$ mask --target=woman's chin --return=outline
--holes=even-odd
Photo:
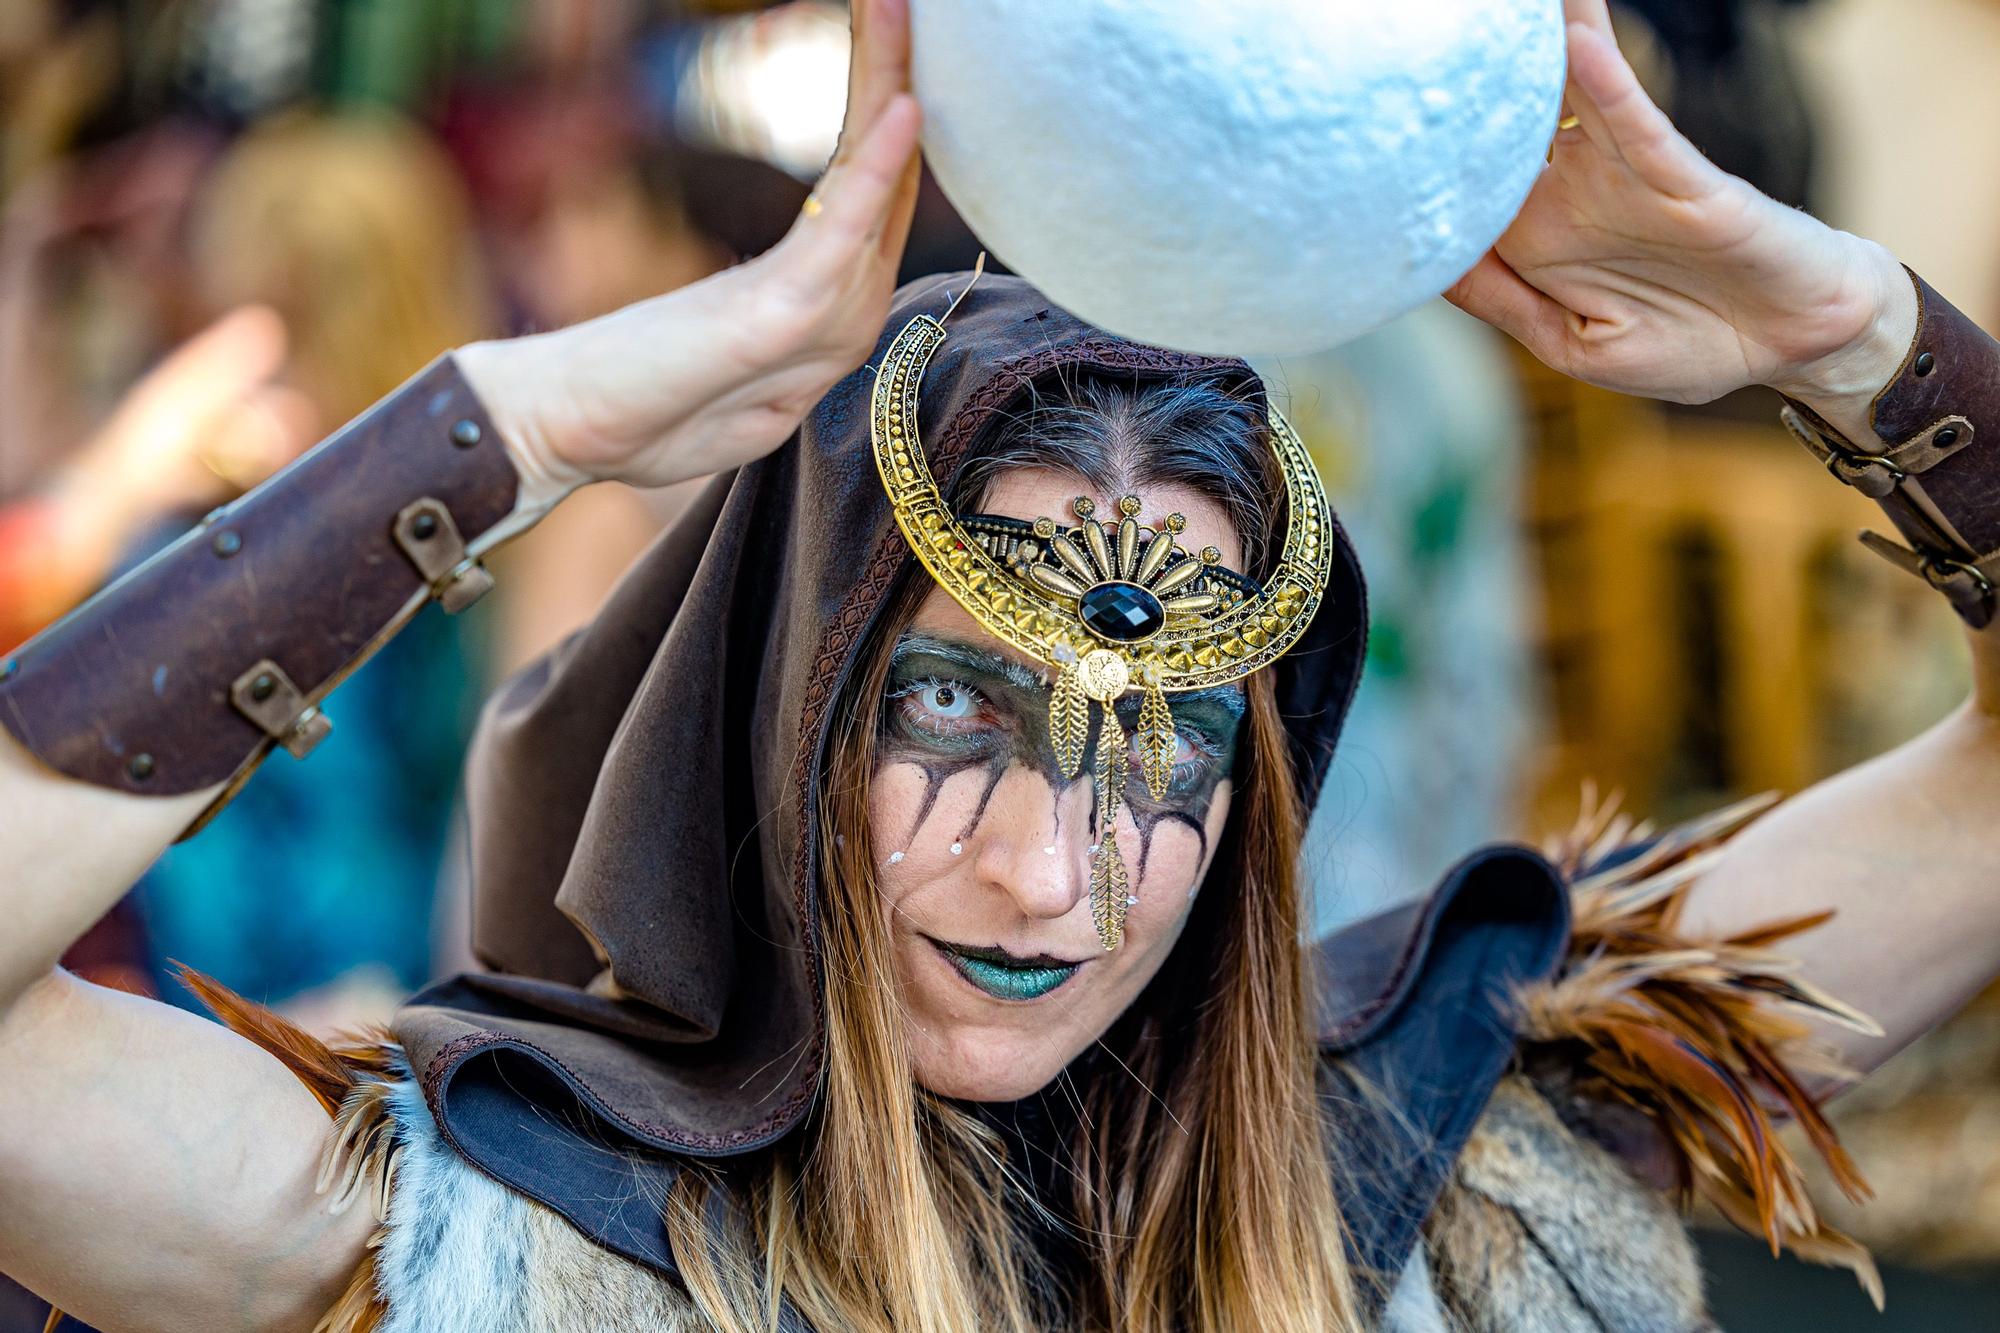
[[[1008,986],[1002,978],[973,974],[949,960],[949,953],[921,936],[912,938],[904,958],[906,1015],[914,1081],[934,1094],[964,1101],[1001,1102],[1024,1098],[1048,1085],[1123,1007],[1093,992],[1095,961],[1082,964],[1076,974],[1049,988]],[[1109,1010],[1104,1024],[1092,1029],[1090,1014],[1100,1003]]]
[[[920,1036],[916,1039],[929,1049],[913,1049],[913,1075],[918,1085],[939,1096],[969,1102],[1009,1102],[1030,1096],[1050,1084],[1068,1063],[1071,1054],[1051,1049],[1046,1039],[1013,1041],[997,1040],[985,1032],[974,1036],[969,1034],[965,1043],[949,1040],[937,1045]],[[978,1050],[966,1050],[962,1045],[977,1042]]]

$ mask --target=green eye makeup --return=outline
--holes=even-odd
[[[886,686],[881,739],[882,763],[910,763],[926,773],[926,789],[907,841],[913,843],[933,814],[943,783],[968,770],[981,770],[986,778],[972,816],[955,832],[951,845],[959,847],[974,834],[1002,777],[1017,766],[1038,774],[1047,783],[1059,829],[1061,795],[1087,775],[1066,778],[1048,730],[1049,685],[1042,672],[982,646],[913,632],[898,641]],[[1175,759],[1165,791],[1155,798],[1142,782],[1133,784],[1126,805],[1142,835],[1138,870],[1141,881],[1154,832],[1161,823],[1177,823],[1196,833],[1205,860],[1207,845],[1206,819],[1217,787],[1231,772],[1244,701],[1240,688],[1226,686],[1177,696],[1173,712],[1177,734]],[[1135,701],[1119,711],[1124,733],[1131,736]]]

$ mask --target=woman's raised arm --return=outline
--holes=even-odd
[[[1867,1070],[1950,1014],[2000,972],[2000,635],[1991,565],[2000,491],[2000,346],[1913,279],[1887,251],[1776,203],[1707,161],[1649,100],[1614,44],[1604,0],[1569,0],[1571,73],[1566,120],[1545,173],[1510,232],[1449,295],[1461,306],[1513,335],[1551,367],[1612,390],[1695,403],[1750,385],[1770,385],[1794,401],[1789,422],[1835,475],[1881,500],[1911,550],[1876,544],[1948,595],[1968,624],[1976,675],[1972,699],[1924,736],[1790,800],[1739,838],[1691,895],[1687,927],[1730,934],[1772,919],[1836,909],[1832,922],[1787,945],[1813,980],[1876,1018],[1886,1035],[1829,1034],[1854,1066]]]
[[[364,1208],[337,1215],[312,1191],[327,1117],[279,1061],[211,1022],[82,983],[56,969],[61,954],[240,776],[256,742],[310,748],[321,698],[426,600],[462,601],[483,577],[468,562],[529,525],[578,485],[609,478],[653,486],[731,469],[775,449],[830,386],[864,359],[885,319],[916,194],[917,107],[907,92],[908,40],[904,0],[869,0],[855,7],[855,52],[843,142],[804,215],[770,253],[700,283],[569,330],[464,348],[0,665],[0,960],[0,1270],[103,1329],[309,1329],[358,1263],[371,1224]]]

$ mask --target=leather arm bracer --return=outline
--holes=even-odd
[[[1870,423],[1879,438],[1864,446],[1848,440],[1809,407],[1788,398],[1781,415],[1788,429],[1818,457],[1835,477],[1877,500],[1907,545],[1873,532],[1862,535],[1865,545],[1942,592],[1969,627],[1985,628],[2000,610],[2000,374],[2000,344],[1912,272],[1919,303],[1917,334],[1897,373],[1871,406]]]
[[[138,794],[178,795],[228,782],[224,801],[275,745],[302,758],[331,728],[319,705],[326,695],[433,597],[452,612],[472,603],[492,582],[476,558],[503,535],[498,529],[517,504],[518,476],[492,421],[448,355],[255,490],[207,516],[196,528],[0,662],[0,724],[47,766],[83,782]]]

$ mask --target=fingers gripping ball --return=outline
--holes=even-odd
[[[925,152],[945,192],[992,251],[1077,315],[1131,338],[1202,353],[1294,353],[1334,346],[1422,303],[1455,282],[1506,229],[1541,170],[1562,106],[1565,28],[1560,0],[1434,0],[1387,6],[1376,0],[1010,0],[1004,4],[916,0],[913,6],[914,84],[925,113]]]

